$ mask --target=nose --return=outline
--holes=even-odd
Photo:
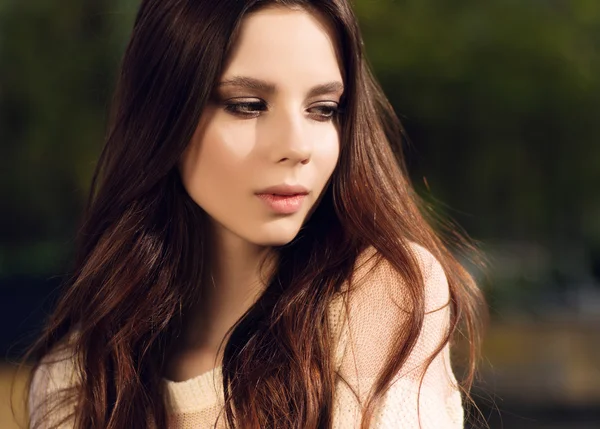
[[[271,123],[267,125],[271,129],[270,144],[271,153],[274,161],[280,163],[286,162],[292,164],[300,163],[304,164],[308,163],[312,154],[312,143],[309,134],[309,128],[305,118],[301,112],[292,111],[292,109],[283,109],[273,114]]]

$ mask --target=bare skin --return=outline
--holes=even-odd
[[[181,161],[180,170],[183,183],[190,197],[210,215],[212,226],[210,279],[203,286],[201,303],[194,309],[182,339],[168,365],[167,377],[174,381],[183,381],[211,370],[221,362],[222,356],[218,349],[227,332],[255,301],[265,287],[277,263],[277,256],[270,247],[288,243],[293,239],[316,206],[336,166],[339,154],[339,130],[334,119],[343,91],[343,80],[332,34],[324,20],[303,10],[269,6],[244,18],[239,38],[216,91],[217,100],[206,107],[193,137]],[[302,185],[309,190],[300,210],[292,214],[281,215],[273,212],[254,194],[264,188],[285,183]],[[261,273],[258,266],[263,257],[268,261]]]

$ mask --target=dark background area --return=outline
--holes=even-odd
[[[443,214],[455,220],[479,243],[490,261],[490,276],[479,278],[493,316],[484,344],[481,376],[475,388],[477,402],[491,428],[579,429],[600,427],[600,146],[597,132],[600,119],[600,2],[596,0],[492,0],[480,2],[461,0],[359,0],[355,2],[370,62],[413,142],[405,148],[411,175],[417,190]],[[106,114],[118,66],[130,31],[138,1],[0,0],[0,351],[5,362],[0,373],[0,399],[4,398],[13,366],[50,311],[72,251],[73,237],[105,131]],[[0,428],[12,428],[7,409],[1,408]]]

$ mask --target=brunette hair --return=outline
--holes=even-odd
[[[173,342],[185,323],[186,308],[198,300],[199,285],[205,279],[207,259],[207,214],[190,199],[181,182],[177,164],[219,79],[227,56],[245,14],[271,4],[302,8],[325,17],[334,29],[345,80],[344,108],[339,120],[341,134],[339,162],[317,207],[292,242],[276,248],[280,262],[264,293],[235,325],[225,347],[222,367],[226,417],[229,427],[258,428],[331,428],[335,380],[326,319],[327,307],[350,277],[358,255],[370,245],[398,271],[409,287],[413,307],[407,335],[399,338],[372,392],[361,423],[364,429],[389,385],[413,349],[424,320],[424,280],[416,259],[410,254],[409,241],[427,248],[442,265],[449,282],[451,314],[449,333],[430,360],[444,348],[461,323],[469,340],[470,360],[461,388],[468,395],[475,373],[482,305],[481,295],[472,278],[449,249],[453,246],[474,249],[450,223],[438,223],[411,187],[402,156],[403,128],[365,61],[358,22],[347,0],[143,0],[126,50],[111,111],[108,135],[92,180],[90,195],[78,236],[74,266],[64,285],[65,289],[42,334],[24,358],[34,362],[32,376],[44,357],[67,339],[82,379],[64,394],[57,406],[74,402],[74,427],[88,429],[138,427],[141,422],[165,428],[167,420],[161,381]],[[439,229],[433,225],[446,226],[453,238],[451,243]]]

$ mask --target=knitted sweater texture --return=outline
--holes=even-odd
[[[361,408],[393,345],[399,324],[408,319],[407,306],[407,288],[400,276],[385,259],[378,260],[376,251],[370,246],[357,259],[351,293],[341,295],[331,303],[328,317],[333,337],[335,363],[337,371],[348,384],[338,378],[334,394],[333,429],[358,429],[361,418]],[[425,318],[423,328],[416,344],[409,357],[397,375],[370,423],[370,428],[383,429],[463,429],[463,410],[461,397],[450,363],[449,348],[447,344],[426,369],[425,363],[442,341],[447,331],[449,322],[449,291],[447,279],[439,262],[423,247],[413,244],[412,248],[422,271],[425,284]],[[169,429],[214,428],[225,428],[225,417],[222,412],[223,398],[221,366],[185,381],[177,382],[163,378]],[[78,379],[69,353],[64,349],[55,353],[34,374],[29,404],[31,421],[41,420],[46,410],[42,399],[56,397],[56,393],[76,383]],[[69,415],[70,407],[65,407],[43,418],[42,428]],[[60,429],[73,428],[72,424],[67,421]]]

